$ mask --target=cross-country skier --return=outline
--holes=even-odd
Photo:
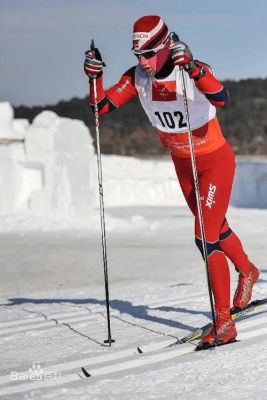
[[[170,33],[164,21],[158,16],[151,15],[142,17],[135,22],[133,29],[133,45],[132,50],[137,59],[137,64],[122,75],[118,83],[105,91],[103,87],[103,64],[99,49],[86,51],[84,70],[89,78],[90,94],[90,105],[95,105],[93,78],[96,78],[97,102],[100,116],[110,112],[123,105],[134,97],[139,96],[140,101],[151,123],[157,130],[162,144],[169,149],[184,196],[195,218],[195,242],[203,254],[200,226],[196,202],[186,120],[185,116],[181,78],[181,67],[186,71],[185,77],[194,147],[207,245],[209,270],[215,305],[217,338],[222,345],[234,339],[237,334],[235,325],[230,316],[230,275],[226,256],[231,260],[239,274],[239,279],[232,305],[241,308],[245,307],[251,298],[253,286],[259,277],[259,270],[250,262],[237,235],[231,230],[225,217],[228,206],[235,170],[235,159],[233,151],[223,135],[216,116],[216,107],[222,107],[228,102],[228,93],[221,83],[213,74],[208,65],[194,58],[188,46],[177,37],[174,33]],[[215,345],[215,334],[213,329],[201,340],[205,345]]]

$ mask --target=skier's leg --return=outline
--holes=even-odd
[[[206,237],[209,262],[209,267],[216,308],[230,307],[230,276],[229,269],[226,257],[220,246],[220,237],[221,227],[225,217],[229,202],[233,180],[235,167],[235,163],[233,154],[227,142],[224,146],[215,152],[197,158],[197,166],[199,173],[199,180],[200,192],[202,200],[202,210]],[[195,225],[196,244],[201,249],[202,247],[199,220],[196,214]]]
[[[247,255],[244,250],[242,244],[240,240],[237,236],[231,229],[228,224],[227,220],[225,219],[219,236],[220,240],[220,246],[221,248],[234,265],[237,270],[247,276],[251,268],[251,264],[249,260]]]
[[[207,242],[209,267],[211,280],[212,290],[214,294],[216,313],[217,314],[216,321],[218,321],[218,330],[220,334],[222,326],[227,325],[227,329],[223,328],[223,335],[220,336],[220,340],[226,342],[236,336],[236,332],[235,327],[230,318],[230,277],[229,270],[226,258],[219,246],[219,234],[229,201],[233,176],[230,169],[228,181],[229,191],[228,196],[224,183],[224,167],[221,166],[223,160],[218,163],[224,151],[219,151],[214,155],[199,157],[197,161],[197,165],[200,187],[200,192],[202,199],[202,203],[204,226]],[[197,211],[193,180],[192,179],[192,168],[189,160],[177,159],[173,158],[177,175],[186,200],[191,210],[195,216],[195,223],[196,243],[202,252],[202,248],[200,226]],[[214,195],[220,192],[221,201],[215,201],[210,186],[216,186]],[[208,342],[214,342],[215,338],[214,331],[207,339]],[[206,165],[211,165],[209,170]]]
[[[212,289],[214,294],[215,306],[221,308],[226,307],[230,309],[230,277],[228,265],[226,258],[219,245],[219,236],[223,220],[227,209],[231,188],[233,176],[233,172],[230,171],[228,180],[229,191],[225,190],[225,167],[220,156],[224,151],[219,150],[213,154],[202,156],[197,158],[197,169],[198,173],[204,225],[207,243],[209,267]],[[196,244],[202,253],[202,249],[201,234],[198,213],[197,214],[196,200],[193,180],[192,167],[190,159],[183,159],[172,156],[174,163],[178,179],[187,203],[195,217],[195,228]],[[210,191],[210,185],[215,187],[214,197],[212,202],[212,191]],[[219,194],[221,201],[217,200]]]
[[[220,246],[220,233],[223,220],[228,207],[234,174],[234,158],[229,148],[227,143],[224,147],[212,154],[197,158],[197,165],[199,173],[199,183],[202,202],[202,209],[207,245],[209,270],[212,289],[214,297],[216,314],[216,326],[219,341],[224,343],[236,337],[236,331],[235,326],[230,317],[230,276],[229,269],[226,257]],[[195,226],[196,244],[202,252],[201,232],[198,215],[196,212]],[[203,342],[212,343],[215,341],[215,335],[213,330],[211,333],[203,338]]]
[[[171,154],[174,165],[179,183],[185,199],[193,215],[195,215],[196,205],[196,201],[194,185],[193,181],[191,161],[189,158],[181,158],[174,156],[176,155]]]
[[[241,242],[237,236],[230,228],[226,220],[225,221],[220,234],[220,246],[232,262],[239,273],[239,278],[233,301],[233,305],[239,308],[243,308],[247,305],[250,300],[252,296],[252,290],[254,285],[258,279],[260,272],[258,268],[253,264],[250,261],[242,246]]]

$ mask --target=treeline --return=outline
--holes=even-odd
[[[227,107],[218,110],[218,115],[224,134],[233,146],[236,154],[267,154],[267,79],[245,79],[247,80],[233,81],[227,80],[224,83],[230,94],[230,101]],[[163,154],[167,151],[162,148],[154,128],[150,124],[139,103],[138,99],[136,98],[119,109],[101,118],[100,132],[101,136],[101,149],[103,153],[108,154],[134,155],[137,154]],[[27,107],[23,106],[15,107],[15,118],[27,118],[31,122],[35,116],[44,110],[51,110],[64,117],[68,117],[82,120],[90,129],[94,137],[94,119],[93,114],[88,104],[88,97],[80,99],[75,97],[68,101],[61,101],[54,105],[49,105],[42,107]]]

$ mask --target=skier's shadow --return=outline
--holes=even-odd
[[[114,315],[114,317],[128,323],[138,326],[138,322],[136,320],[128,321],[123,318],[126,313],[136,319],[153,322],[159,324],[166,325],[177,329],[186,330],[191,332],[195,330],[195,326],[188,325],[178,321],[153,315],[153,311],[171,312],[195,315],[203,314],[206,317],[210,318],[210,312],[192,310],[184,308],[165,306],[151,308],[147,305],[134,305],[128,301],[115,299],[110,301],[111,311],[112,316],[112,310],[117,310],[122,315]],[[4,304],[0,304],[0,306],[7,306],[9,307],[18,305],[33,304],[47,304],[70,303],[75,305],[91,307],[89,305],[97,305],[104,306],[106,305],[105,301],[93,298],[78,299],[58,298],[45,299],[23,298],[10,298],[8,303]],[[98,313],[98,310],[93,311]]]
[[[211,320],[211,312],[197,310],[193,310],[179,307],[163,306],[152,308],[147,305],[134,305],[128,301],[115,299],[110,301],[111,311],[111,317],[113,309],[119,311],[120,315],[113,315],[113,318],[119,319],[123,322],[142,328],[156,331],[155,326],[147,326],[140,324],[139,320],[148,321],[178,329],[184,330],[192,332],[196,329],[196,326],[188,325],[178,321],[153,315],[153,311],[173,312],[178,313],[196,315],[203,315]],[[3,307],[7,307],[19,305],[32,304],[38,305],[45,304],[64,304],[69,303],[80,306],[88,307],[88,311],[91,311],[95,313],[103,313],[103,310],[90,310],[90,305],[97,305],[104,306],[106,305],[105,301],[93,298],[78,299],[62,298],[39,299],[29,298],[10,298],[8,303],[4,304],[0,304]],[[258,311],[257,313],[253,313],[254,316],[266,313],[266,309],[265,311]],[[124,315],[131,315],[135,320],[127,320]],[[250,318],[250,315],[243,315],[242,320]],[[32,312],[36,312],[36,309],[33,309]],[[42,311],[38,309],[37,312]]]
[[[128,314],[137,319],[141,319],[147,321],[153,322],[159,324],[166,325],[177,329],[186,330],[191,332],[195,330],[195,326],[188,325],[176,320],[168,319],[161,317],[153,315],[153,311],[174,312],[178,313],[191,314],[201,314],[207,317],[211,316],[209,312],[201,311],[197,311],[184,308],[170,307],[165,306],[152,308],[146,305],[134,305],[128,301],[114,300],[110,302],[112,309],[116,309],[122,314]]]

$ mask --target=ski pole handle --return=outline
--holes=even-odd
[[[90,50],[93,51],[95,50],[94,39],[91,39]]]
[[[94,39],[91,39],[91,41],[90,48],[91,52],[95,51],[96,47],[95,49]],[[104,63],[101,59],[100,61],[102,61],[103,67],[106,67],[105,61]]]

